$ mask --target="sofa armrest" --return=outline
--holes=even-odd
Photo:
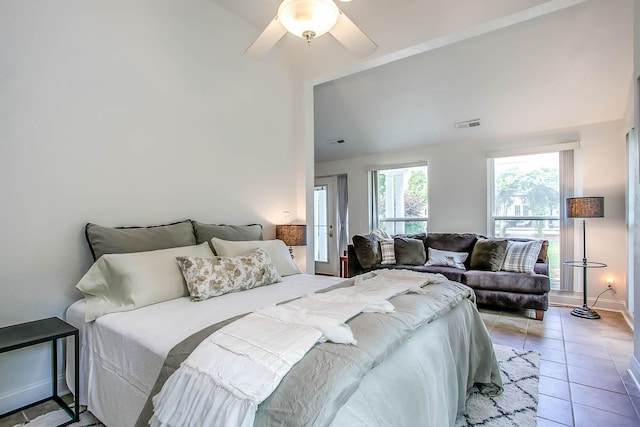
[[[358,260],[356,256],[354,245],[350,244],[348,246],[348,268],[347,277],[352,277],[363,273],[364,271]]]
[[[534,266],[534,272],[538,274],[542,274],[548,276],[549,276],[549,269],[548,260],[547,258],[546,262],[537,262]]]

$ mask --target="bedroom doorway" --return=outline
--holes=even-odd
[[[315,250],[314,257],[316,274],[331,275],[335,276],[339,275],[338,234],[336,229],[337,219],[337,176],[330,177],[316,178],[314,188],[314,234]]]

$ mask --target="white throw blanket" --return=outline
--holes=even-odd
[[[165,383],[160,393],[153,398],[154,415],[150,422],[152,426],[180,426],[195,425],[218,426],[253,426],[257,406],[272,393],[291,368],[319,341],[329,341],[345,344],[357,344],[346,321],[362,312],[392,312],[394,307],[387,299],[408,292],[425,292],[421,287],[429,283],[446,281],[443,276],[405,271],[381,270],[372,279],[357,278],[354,286],[308,296],[282,305],[262,308],[218,330],[202,342]]]

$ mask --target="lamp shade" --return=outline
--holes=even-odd
[[[291,33],[299,37],[309,40],[314,37],[320,36],[331,30],[337,22],[340,12],[335,3],[331,0],[284,0],[278,8],[278,18],[282,25]]]
[[[282,240],[287,246],[306,246],[306,225],[298,225],[288,224],[286,225],[276,225],[276,239]]]
[[[599,218],[604,217],[604,197],[576,197],[567,199],[567,218]]]

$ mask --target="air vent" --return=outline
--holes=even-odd
[[[456,130],[460,130],[470,128],[479,127],[481,123],[480,124],[480,119],[474,119],[476,120],[472,120],[463,122],[455,123],[454,125],[456,129]]]
[[[340,138],[338,139],[332,139],[327,141],[328,144],[331,145],[339,145],[347,143],[345,139],[340,139]]]

